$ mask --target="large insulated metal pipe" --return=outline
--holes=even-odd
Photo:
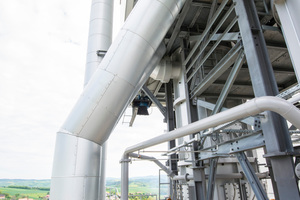
[[[68,135],[58,134],[57,137],[55,154],[51,185],[51,199],[74,199],[74,197],[81,199],[105,199],[105,156],[106,152],[105,143],[101,146],[89,140],[72,135]],[[85,87],[96,70],[97,67],[102,60],[111,43],[112,39],[113,13],[114,2],[110,0],[93,0],[91,7],[88,42],[84,85]]]
[[[300,110],[288,101],[281,99],[277,97],[268,96],[264,96],[253,99],[245,103],[222,112],[190,124],[169,132],[140,143],[127,148],[124,153],[124,155],[143,149],[166,142],[198,132],[213,127],[235,120],[247,117],[258,114],[265,111],[272,111],[278,113],[290,122],[296,127],[300,130],[300,120],[299,122],[300,114]]]
[[[137,4],[113,43],[110,47],[102,61],[88,82],[83,92],[63,125],[57,134],[51,185],[51,199],[97,199],[94,191],[98,189],[99,170],[97,163],[99,163],[99,158],[100,146],[105,142],[124,111],[132,99],[147,80],[155,66],[161,58],[165,49],[160,45],[163,39],[186,0],[140,0]]]
[[[92,0],[89,27],[88,43],[87,50],[86,64],[84,82],[84,86],[86,86],[107,52],[112,42],[113,19],[113,15],[114,1],[108,0]]]
[[[300,7],[300,1],[298,0],[273,0],[271,1],[275,4],[276,10],[281,22],[281,25],[285,39],[293,65],[296,77],[297,77],[298,83],[300,83],[300,60],[299,56],[300,46],[300,30],[299,19],[300,15],[299,11]]]
[[[121,115],[131,101],[134,91],[138,91],[146,81],[152,71],[147,68],[166,33],[172,24],[182,5],[185,0],[166,0],[162,2],[158,0],[143,0],[138,2],[122,28],[89,82],[88,83],[79,99],[59,132],[64,134],[73,135],[101,144],[106,141],[118,120]]]
[[[108,0],[93,0],[92,3],[90,16],[89,29],[88,41],[87,52],[85,73],[84,82],[85,87],[89,81],[104,57],[110,46],[112,41],[113,21],[113,17],[114,1]],[[100,169],[99,176],[99,186],[98,199],[105,199],[106,193],[106,187],[105,183],[106,177],[105,178],[106,166],[106,159],[107,143],[103,143],[101,146],[101,151],[99,155],[100,159],[99,167]],[[93,155],[92,151],[89,155]]]

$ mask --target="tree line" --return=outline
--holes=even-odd
[[[33,189],[37,190],[50,191],[50,188],[48,187],[36,187],[22,186],[7,186],[7,188],[23,189]]]

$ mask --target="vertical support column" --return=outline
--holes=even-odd
[[[180,74],[177,78],[173,80],[174,90],[174,105],[176,117],[176,127],[181,127],[187,125],[192,122],[191,121],[191,115],[190,102],[188,88],[186,78],[186,72],[185,67],[186,66],[182,65]],[[192,198],[192,195],[190,191],[194,191],[196,186],[192,183],[190,185],[190,183],[186,185],[182,185],[182,189],[184,198]],[[182,175],[187,173],[191,175],[193,175],[194,162],[190,164],[193,166],[188,165],[184,165],[180,167],[180,174]],[[185,50],[187,46],[186,40],[181,39],[181,46],[180,59],[178,54],[177,57],[173,59],[177,59],[183,62],[185,59]],[[193,137],[192,135],[181,138],[179,138],[178,141],[179,144],[182,144],[184,141],[189,140]],[[195,158],[194,153],[188,153],[193,161]],[[183,153],[179,155],[182,161],[183,157],[184,153]],[[195,149],[192,146],[191,150]],[[182,151],[184,151],[184,148],[182,148]]]
[[[105,199],[106,195],[106,170],[107,150],[107,142],[104,142],[101,147],[100,162],[100,172],[99,189],[99,198],[101,199]]]
[[[246,55],[249,70],[253,86],[254,92],[256,97],[265,96],[274,96],[278,94],[278,90],[269,57],[257,13],[254,1],[244,0],[233,0],[236,4],[236,13],[238,17],[239,26]],[[294,171],[294,164],[291,156],[287,156],[287,152],[292,152],[293,148],[285,120],[277,114],[272,112],[266,112],[266,119],[262,121],[262,127],[264,134],[267,152],[271,156],[270,159],[274,175],[273,179],[277,184],[277,188],[280,199],[299,199],[299,193],[296,182]]]
[[[299,84],[300,82],[300,59],[299,55],[300,49],[300,25],[299,23],[300,15],[299,11],[300,7],[300,1],[298,0],[274,0],[275,6],[280,19],[283,32],[285,39],[294,68],[298,82]]]
[[[194,187],[190,189],[194,192],[192,194],[194,197],[194,199],[204,199],[206,195],[206,184],[205,173],[203,165],[203,161],[200,162],[202,163],[193,163],[193,168],[192,172],[194,177],[193,183],[194,181]],[[186,94],[185,95],[187,99],[187,108],[190,112],[189,119],[189,123],[196,121],[198,118],[198,116],[205,117],[207,117],[206,113],[203,115],[198,113],[198,111],[197,107],[192,105],[192,100],[190,100],[189,95],[188,87],[186,79],[186,69],[184,65],[182,68],[182,78],[184,81],[185,90]],[[183,62],[186,58],[186,54],[187,55],[186,49],[188,49],[187,40],[183,39],[181,41],[181,59]],[[198,149],[198,144],[194,142],[192,145],[192,149],[195,151],[199,150]],[[192,153],[192,159],[196,161],[197,155],[196,153]]]
[[[167,110],[166,114],[167,128],[168,131],[171,131],[175,129],[175,117],[173,109],[173,102],[172,87],[172,83],[171,81],[165,84],[166,106]],[[172,172],[177,175],[178,174],[177,163],[176,158],[177,160],[177,156],[176,154],[172,154],[169,158],[169,165]],[[176,191],[173,191],[173,184],[175,184],[175,180],[170,183],[169,189],[170,195],[171,195],[176,198]],[[171,149],[175,147],[176,146],[176,142],[175,140],[171,140],[168,144],[168,149]]]
[[[170,82],[165,84],[166,99],[167,115],[167,130],[168,132],[174,130],[175,128],[175,118],[173,108],[173,102],[172,87],[172,83]],[[177,158],[176,154],[174,154],[170,156],[170,168],[176,175],[178,170],[177,167],[177,163],[175,159]],[[170,146],[167,148],[171,149],[175,147],[176,147],[176,141],[174,140],[170,140],[168,144]]]

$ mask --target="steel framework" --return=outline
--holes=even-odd
[[[97,56],[104,57],[92,77],[78,102],[58,135],[54,176],[56,182],[51,187],[51,192],[59,199],[64,196],[62,191],[57,189],[68,182],[59,182],[57,175],[77,176],[69,173],[66,166],[74,161],[58,163],[74,151],[60,155],[66,146],[77,151],[79,147],[90,153],[95,152],[100,156],[102,146],[125,109],[136,95],[143,91],[160,110],[167,124],[167,133],[127,148],[121,158],[121,199],[128,199],[128,176],[130,158],[154,161],[170,178],[169,196],[173,199],[186,200],[265,199],[300,199],[297,178],[295,174],[295,166],[299,161],[299,150],[298,146],[300,125],[299,96],[299,71],[300,33],[299,18],[300,1],[296,0],[138,0],[126,0],[126,17],[129,16],[119,35],[104,55],[102,49],[98,49]],[[166,166],[151,155],[142,155],[140,151],[161,143],[168,143],[168,150],[163,154],[168,161]],[[71,185],[82,191],[81,199],[86,199],[85,194],[90,193],[88,199],[103,199],[103,191],[99,196],[97,187],[88,190],[80,181]],[[262,171],[258,159],[257,149],[264,149],[263,161],[266,170]],[[80,176],[93,167],[94,161],[99,163],[99,159],[89,160]],[[123,95],[124,100],[115,107],[115,102],[110,99]],[[156,66],[160,74],[149,76]],[[101,174],[98,163],[96,173],[98,179]],[[61,164],[64,170],[60,171]]]

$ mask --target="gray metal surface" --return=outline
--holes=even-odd
[[[85,139],[70,135],[59,133],[58,132],[56,140],[56,145],[53,164],[51,183],[51,199],[86,199],[97,200],[98,198],[100,171],[99,165],[100,161],[100,154],[101,150],[100,145],[89,141]]]
[[[106,141],[118,120],[128,104],[145,82],[156,64],[153,59],[169,26],[175,18],[173,15],[180,11],[176,3],[168,7],[160,6],[162,2],[154,1],[144,1],[137,4],[135,9],[129,17],[94,74],[62,127],[61,132],[82,137],[100,144]],[[147,30],[151,25],[153,30],[160,29],[159,33]],[[157,23],[158,19],[162,19],[161,23]],[[121,93],[123,98],[118,98]],[[140,23],[140,27],[135,25]],[[132,55],[136,58],[132,60]],[[123,63],[120,69],[120,63]],[[158,55],[163,55],[159,52]]]
[[[236,154],[237,157],[241,166],[242,166],[244,173],[248,180],[252,188],[253,189],[257,199],[262,200],[266,200],[270,199],[268,198],[266,193],[260,182],[255,173],[253,168],[248,160],[246,156],[243,152],[241,152]]]
[[[285,100],[280,99],[276,97],[272,97],[261,97],[253,99],[245,103],[217,114],[208,117],[177,129],[165,134],[161,135],[140,143],[127,148],[124,153],[125,154],[131,153],[145,148],[165,142],[188,135],[213,127],[232,121],[249,116],[258,114],[267,110],[275,112],[281,115],[289,121],[298,128],[300,128],[300,123],[298,119],[300,115],[299,109],[292,104]]]
[[[257,16],[254,2],[242,0],[240,1],[236,1],[236,12],[238,16],[240,30],[243,42],[250,75],[253,85],[254,92],[256,97],[263,96],[272,95],[274,96],[278,94],[278,90],[275,77],[272,71],[272,67],[270,59],[269,60],[267,49],[258,16]],[[280,154],[283,152],[293,152],[293,147],[290,136],[288,132],[286,121],[275,113],[267,112],[266,115],[266,120],[263,120],[261,124],[265,139],[267,152],[276,155]],[[275,176],[271,178],[276,181],[276,185],[272,186],[278,190],[279,198],[298,199],[300,198],[296,181],[295,176],[293,172],[294,168],[293,157],[288,155],[286,156],[276,156],[269,158],[274,175]],[[289,175],[281,173],[285,170]]]
[[[73,135],[65,135],[58,133],[57,137],[54,161],[51,185],[51,199],[70,199],[75,197],[79,199],[105,199],[106,194],[105,183],[106,144],[105,143],[101,146],[92,141],[79,138]],[[107,0],[92,0],[90,20],[88,43],[86,63],[84,83],[84,86],[86,86],[102,60],[111,43],[112,39],[113,13],[113,1]],[[70,173],[74,167],[76,170],[81,169],[82,173],[78,172]],[[98,51],[105,53],[102,55],[98,55]],[[99,170],[98,174],[95,170]],[[76,194],[72,193],[76,190]],[[73,142],[74,139],[78,142]],[[85,145],[82,147],[81,143]],[[63,170],[65,168],[68,170]]]
[[[86,86],[94,73],[101,62],[110,46],[112,41],[113,21],[113,14],[114,2],[109,0],[92,0],[89,28],[88,44],[87,51],[86,65],[85,69],[84,86]],[[105,185],[106,159],[106,154],[107,146],[104,142],[101,147],[100,161],[99,165],[100,165],[99,196],[100,199],[105,199],[106,193]],[[89,155],[93,155],[92,151]]]
[[[111,28],[111,20],[101,25],[99,22],[109,16],[108,9],[94,9],[98,16],[91,14],[90,30],[86,77],[85,81],[86,87],[70,115],[59,132],[57,145],[70,136],[69,147],[65,154],[57,155],[65,150],[62,145],[56,148],[55,162],[76,163],[77,158],[85,157],[85,162],[99,162],[93,159],[93,152],[100,154],[101,148],[124,110],[143,86],[146,92],[166,116],[170,132],[126,149],[122,163],[122,199],[128,199],[128,158],[127,154],[163,142],[170,142],[170,148],[166,155],[172,155],[172,166],[179,175],[174,178],[170,196],[179,200],[206,198],[217,200],[222,200],[233,197],[254,199],[253,190],[257,199],[266,199],[263,188],[258,185],[257,177],[266,178],[259,173],[259,168],[255,160],[256,153],[252,150],[261,147],[267,147],[266,161],[273,184],[275,199],[299,199],[299,194],[295,182],[292,154],[295,154],[285,120],[271,112],[262,112],[268,110],[278,112],[294,124],[289,130],[299,129],[299,111],[293,104],[299,107],[299,97],[292,97],[299,80],[299,26],[297,22],[299,17],[299,0],[257,0],[253,1],[205,0],[187,0],[169,0],[127,0],[125,15],[128,19],[110,49],[107,51],[109,37],[101,31]],[[80,199],[93,199],[97,184],[93,176],[102,177],[98,172],[81,180],[81,174],[90,173],[87,166],[79,166],[80,172],[75,173],[77,181],[71,183],[69,176],[59,181],[60,170],[54,167],[53,183],[67,191],[72,187],[83,188],[76,191]],[[274,96],[281,92],[280,97],[287,99],[291,98],[289,102],[275,97],[263,97],[244,103],[252,98],[269,95]],[[67,164],[61,171],[67,174],[74,169],[73,164]],[[249,159],[240,159],[240,166],[237,159],[231,155],[236,153],[240,155],[246,155]],[[252,182],[248,183],[244,176],[237,172],[243,171]],[[298,139],[297,131],[291,133],[295,143]],[[93,1],[94,6],[102,4],[104,0]],[[75,159],[70,154],[81,151]],[[78,145],[71,141],[78,141],[86,145]],[[98,46],[92,41],[101,40]],[[250,164],[255,168],[251,173]],[[96,164],[92,171],[100,167]],[[156,67],[161,60],[163,65]],[[216,162],[208,163],[209,158]],[[103,8],[114,2],[110,1]],[[95,63],[103,61],[99,66]],[[149,77],[155,67],[154,74]],[[175,110],[176,118],[172,117]],[[244,62],[243,53],[247,60]],[[63,198],[68,200],[70,195]],[[184,158],[189,154],[189,159]],[[252,116],[247,119],[242,118]]]
[[[99,64],[102,60],[105,54],[109,48],[111,44],[112,40],[113,16],[113,11],[114,5],[113,1],[107,0],[92,0],[91,11],[89,24],[89,28],[88,45],[87,49],[86,68],[85,72],[84,85],[87,85],[93,74],[96,70]],[[103,55],[99,56],[97,53],[99,50],[103,52]]]
[[[283,31],[285,38],[293,64],[294,68],[298,81],[299,83],[300,81],[300,60],[298,52],[300,51],[300,26],[298,22],[299,18],[299,16],[300,2],[296,0],[280,0],[282,1],[276,0],[278,1],[274,1],[276,9],[277,12],[280,19],[283,30]]]

